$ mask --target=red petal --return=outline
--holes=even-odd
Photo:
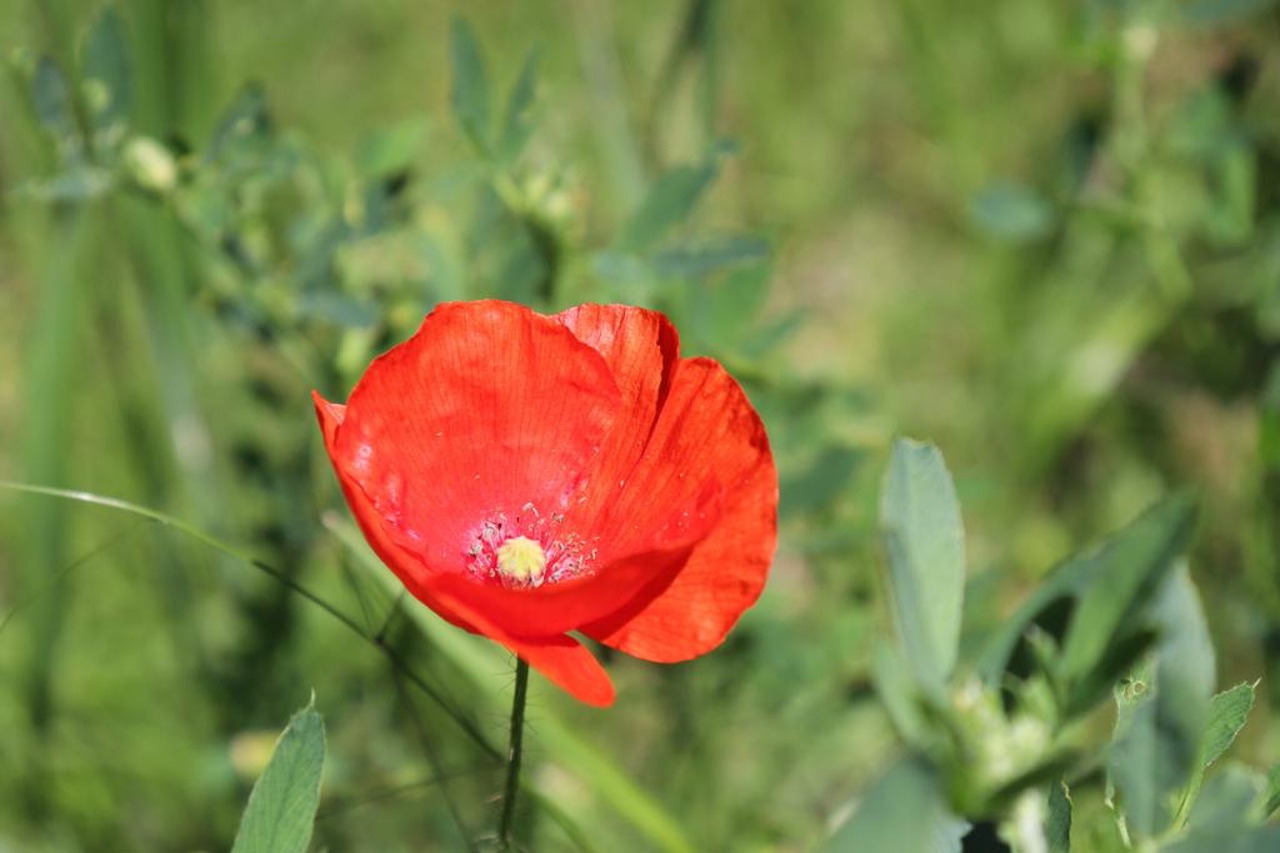
[[[490,301],[442,305],[428,316],[416,335],[374,361],[351,395],[332,455],[335,465],[358,483],[403,543],[413,543],[432,566],[461,568],[475,526],[498,512],[517,513],[530,501],[543,514],[563,511],[575,497],[619,410],[620,394],[605,360],[558,322],[511,303]]]
[[[403,548],[389,532],[382,517],[362,488],[335,463],[335,469],[346,500],[368,542],[380,559],[396,574],[412,595],[425,603],[451,623],[471,630],[472,628],[430,595],[426,584],[429,574],[418,555]],[[335,458],[338,435],[345,418],[346,407],[326,401],[321,395],[313,391],[312,395],[327,450],[331,458]]]
[[[638,540],[661,528],[665,507],[681,501],[690,481],[713,479],[722,484],[723,503],[713,529],[694,549],[686,565],[649,600],[639,595],[628,608],[582,628],[583,633],[626,653],[649,660],[671,662],[692,658],[717,646],[742,613],[756,601],[762,591],[776,545],[777,475],[762,423],[737,383],[716,363],[705,358],[681,361],[646,455],[627,487],[615,497],[618,525],[629,525],[616,535]]]
[[[508,645],[511,650],[550,681],[580,701],[596,707],[607,707],[613,704],[615,697],[615,688],[606,671],[588,649],[574,638],[562,635],[545,642]]]
[[[586,304],[562,312],[556,317],[581,340],[601,354],[611,370],[622,396],[621,412],[599,458],[611,472],[629,472],[634,468],[647,444],[679,357],[679,333],[661,313],[631,306]],[[604,497],[617,487],[612,476],[596,476],[588,485],[586,506],[603,507]]]
[[[430,581],[436,576],[427,570],[419,556],[402,548],[388,532],[383,519],[362,489],[339,469],[338,473],[347,501],[368,541],[379,557],[405,584],[409,592],[449,622],[465,629],[494,639],[522,658],[551,681],[581,701],[599,707],[611,705],[615,695],[612,683],[602,666],[580,642],[564,634],[536,639],[517,638],[481,612],[473,611],[464,600],[453,599]],[[332,456],[339,432],[345,418],[346,407],[326,401],[317,393],[312,393],[326,446]]]

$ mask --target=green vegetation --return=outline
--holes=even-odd
[[[0,5],[0,480],[103,494],[160,514],[5,486],[0,506],[0,850],[226,850],[272,807],[305,825],[321,756],[324,774],[310,849],[398,851],[491,845],[503,781],[511,660],[406,599],[354,530],[321,447],[308,392],[342,399],[371,357],[407,336],[436,301],[498,295],[550,311],[583,301],[632,301],[668,312],[688,351],[716,356],[742,381],[767,423],[782,476],[782,543],[766,595],[715,654],[673,668],[614,658],[618,705],[595,712],[533,678],[518,837],[530,849],[952,849],[959,835],[1070,850],[1272,850],[1280,754],[1270,712],[1280,696],[1280,65],[1280,9],[1267,0],[1033,0],[774,3],[409,3],[69,2]]]

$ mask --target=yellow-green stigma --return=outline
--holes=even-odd
[[[496,550],[498,572],[504,584],[513,587],[537,586],[541,584],[547,564],[546,554],[538,541],[522,536],[507,539]]]

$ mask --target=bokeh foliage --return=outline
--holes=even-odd
[[[1200,516],[1186,575],[1196,581],[1218,652],[1216,683],[1193,694],[1263,677],[1236,752],[1257,768],[1278,757],[1267,711],[1280,696],[1280,134],[1276,9],[1266,0],[1092,0],[1082,3],[88,3],[0,6],[0,474],[12,480],[93,490],[164,510],[248,553],[339,607],[376,641],[356,644],[343,626],[255,566],[138,518],[58,500],[5,493],[0,517],[0,839],[25,850],[226,848],[278,728],[314,689],[330,737],[316,843],[330,849],[404,850],[480,838],[491,827],[510,664],[471,638],[433,631],[372,567],[347,522],[312,424],[308,390],[342,398],[371,355],[404,338],[439,299],[516,298],[544,310],[586,300],[641,302],[670,312],[689,351],[716,355],[745,383],[771,431],[783,476],[783,544],[768,594],[716,655],[673,669],[615,659],[620,705],[605,715],[575,707],[537,684],[532,736],[536,804],[523,816],[526,839],[542,847],[805,848],[826,839],[897,748],[872,687],[877,637],[903,626],[879,567],[915,556],[878,543],[880,477],[894,432],[928,436],[946,451],[964,510],[968,581],[942,598],[917,592],[940,610],[906,650],[911,671],[959,632],[953,655],[927,677],[957,684],[1051,564],[1122,527],[1165,493],[1195,489]],[[1113,733],[1104,708],[1118,671],[1094,672],[1095,652],[1061,640],[1060,707],[1098,709],[1082,743],[1098,749]],[[1098,596],[1099,619],[1138,632],[1133,650],[1160,639]],[[976,813],[995,801],[982,786],[955,783],[946,795]],[[883,783],[909,791],[926,772],[907,759]],[[1016,667],[1058,659],[1053,643],[1015,650]],[[1129,744],[1160,706],[1132,703]],[[1238,803],[1236,776],[1201,800]],[[389,659],[403,663],[443,701],[421,693]],[[917,750],[947,767],[946,749]]]

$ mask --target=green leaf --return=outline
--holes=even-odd
[[[1207,767],[1224,754],[1234,741],[1246,722],[1255,700],[1255,684],[1241,683],[1212,697],[1209,708],[1208,717],[1202,744],[1202,766]]]
[[[245,146],[251,146],[264,139],[270,126],[265,89],[260,84],[250,83],[242,88],[220,118],[214,130],[205,156],[208,161],[213,162],[232,155]]]
[[[655,269],[662,276],[671,278],[692,279],[723,270],[762,262],[768,259],[770,251],[769,244],[760,238],[752,236],[721,236],[701,239],[655,253],[651,259]]]
[[[1161,848],[1162,853],[1274,853],[1280,849],[1280,826],[1255,827],[1247,830],[1236,829],[1224,830],[1218,829],[1192,833],[1183,839]]]
[[[132,100],[132,77],[126,29],[123,20],[113,7],[105,6],[88,34],[84,56],[85,95],[94,129],[100,132],[123,127],[127,120]]]
[[[1261,13],[1271,8],[1276,4],[1276,0],[1196,0],[1182,11],[1183,19],[1193,25],[1209,28],[1227,25]]]
[[[1171,787],[1165,780],[1176,775],[1166,761],[1171,752],[1162,742],[1162,711],[1169,709],[1150,698],[1145,698],[1130,710],[1118,727],[1109,762],[1109,776],[1119,796],[1120,805],[1130,833],[1140,839],[1149,838],[1168,825],[1173,815],[1167,795]]]
[[[1265,782],[1260,773],[1236,764],[1230,764],[1208,780],[1194,806],[1188,824],[1192,830],[1224,830],[1237,829],[1256,822],[1264,788]]]
[[[1160,502],[1106,543],[1095,558],[1099,563],[1072,616],[1063,652],[1063,674],[1070,681],[1082,683],[1119,639],[1135,632],[1138,614],[1149,605],[1161,583],[1187,545],[1194,525],[1195,512],[1193,502],[1183,495]]]
[[[38,62],[32,83],[32,93],[37,118],[45,129],[63,142],[77,139],[78,135],[70,93],[65,74],[55,60],[43,55]]]
[[[1054,226],[1055,216],[1052,207],[1038,194],[1029,188],[1018,184],[1000,182],[988,186],[975,197],[970,208],[971,217],[978,226],[995,237],[1015,242],[1031,240],[1045,235]]]
[[[304,853],[309,845],[320,796],[320,785],[326,747],[323,721],[315,708],[313,702],[293,716],[277,743],[269,763],[252,790],[235,839],[232,853]]]
[[[1066,783],[1061,781],[1051,784],[1048,795],[1047,812],[1045,823],[1045,837],[1050,853],[1070,853],[1071,846],[1070,841],[1072,817],[1072,805]]]
[[[540,55],[536,49],[531,49],[527,54],[519,76],[510,93],[507,104],[502,133],[498,147],[499,156],[504,162],[511,163],[516,160],[524,148],[533,131],[532,108],[536,97],[537,69]]]
[[[1266,798],[1263,815],[1264,819],[1269,819],[1280,807],[1280,763],[1272,767],[1267,776],[1266,793]]]
[[[363,140],[356,157],[357,168],[362,175],[373,178],[384,178],[406,170],[421,150],[427,133],[427,121],[420,117],[414,117],[400,122],[371,134]]]
[[[928,727],[918,692],[918,686],[912,678],[909,669],[896,646],[883,642],[877,646],[873,662],[873,680],[882,704],[899,736],[907,743],[918,746],[924,744]]]
[[[844,492],[850,479],[858,469],[867,455],[863,450],[833,444],[823,449],[811,464],[785,478],[780,492],[782,496],[780,511],[781,517],[788,518],[817,511],[829,506]]]
[[[940,686],[950,676],[955,664],[960,634],[965,573],[964,532],[954,488],[940,452],[933,446],[899,438],[894,444],[889,469],[881,497],[881,530],[888,549],[889,577],[897,631],[911,667],[923,685]]]
[[[626,252],[641,252],[649,248],[674,227],[686,219],[717,175],[719,165],[714,157],[701,164],[679,166],[668,171],[659,178],[645,199],[623,227],[615,243],[617,249]]]
[[[960,853],[962,836],[968,831],[968,824],[950,812],[936,776],[929,768],[918,760],[908,759],[898,763],[872,787],[851,819],[841,826],[830,840],[827,849],[833,853],[865,853],[869,851],[901,851],[905,853]]]
[[[474,145],[484,153],[491,151],[491,97],[486,66],[477,38],[469,23],[463,17],[455,17],[452,22],[450,40],[450,50],[452,69],[451,103],[456,117],[463,130]]]
[[[1154,837],[1172,822],[1179,791],[1190,788],[1192,797],[1199,780],[1201,746],[1215,675],[1213,653],[1199,600],[1185,565],[1179,565],[1176,571],[1165,579],[1155,598],[1152,616],[1161,637],[1155,656],[1153,685],[1132,704],[1122,703],[1122,714],[1116,725],[1118,732],[1109,767],[1130,831],[1138,838]]]

